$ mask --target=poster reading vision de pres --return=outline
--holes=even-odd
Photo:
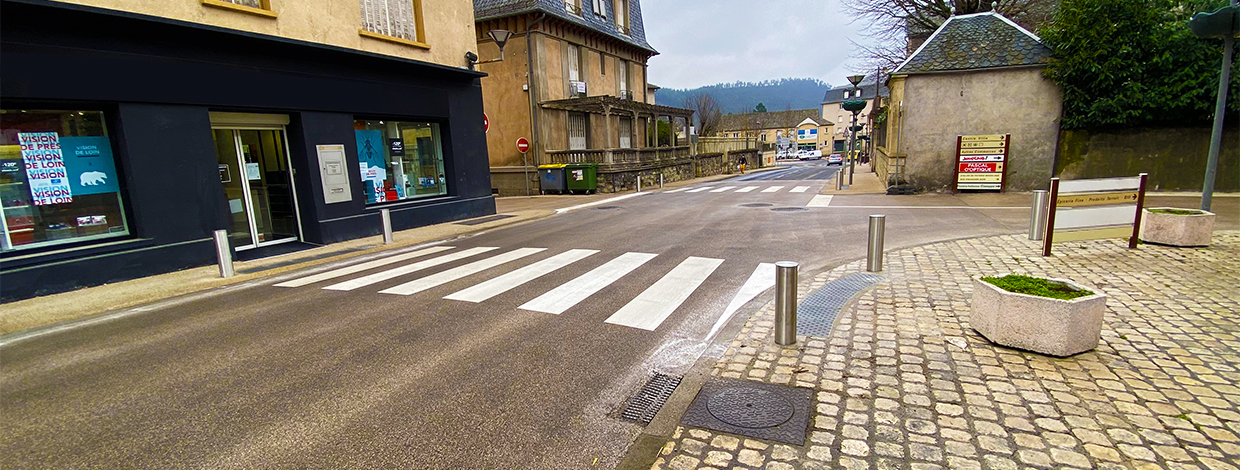
[[[53,132],[43,133],[19,133],[18,138],[34,206],[47,205],[73,202],[72,193],[62,153],[58,134]]]

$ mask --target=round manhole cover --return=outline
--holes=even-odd
[[[773,211],[784,212],[804,211],[808,209],[800,207],[780,207],[776,208],[769,209]]]
[[[751,388],[735,387],[723,390],[712,396],[707,403],[707,410],[717,419],[731,425],[748,428],[768,428],[778,426],[789,420],[793,414],[793,406],[788,400],[772,392]]]
[[[748,204],[742,204],[739,206],[744,207],[769,207],[774,205],[770,203],[750,203]]]
[[[620,208],[620,206],[600,206],[602,207],[597,207],[596,210],[612,210]]]

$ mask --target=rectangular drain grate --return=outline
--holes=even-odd
[[[838,313],[853,296],[865,290],[884,278],[880,275],[861,273],[851,273],[831,282],[811,293],[802,300],[798,306],[797,319],[797,333],[812,336],[829,337],[835,319]]]
[[[644,425],[649,424],[653,418],[669,398],[681,381],[682,377],[668,375],[658,373],[630,400],[622,414],[622,418],[638,422]]]

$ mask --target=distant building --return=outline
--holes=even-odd
[[[1061,89],[1041,74],[1051,57],[1051,50],[1036,36],[997,12],[952,16],[913,54],[893,72],[888,83],[891,93],[884,129],[876,135],[876,171],[890,182],[899,176],[924,189],[935,190],[952,188],[958,163],[956,159],[957,135],[1012,134],[1006,167],[1006,188],[1010,190],[1044,189],[1052,176],[1062,107]]]
[[[846,150],[853,113],[842,108],[843,101],[865,100],[868,105],[857,115],[857,123],[865,128],[858,132],[858,136],[869,136],[871,132],[871,118],[875,109],[876,97],[889,97],[889,91],[886,86],[876,89],[876,80],[874,75],[868,75],[859,85],[859,91],[850,84],[830,88],[824,95],[821,113],[822,117],[835,124],[834,132],[830,139],[832,151],[837,152],[842,152]]]
[[[831,139],[833,124],[819,116],[819,109],[805,109],[799,110],[745,113],[724,115],[716,135],[722,137],[747,138],[755,139],[760,143],[774,144],[782,139],[787,139],[795,149],[822,150],[826,151]]]

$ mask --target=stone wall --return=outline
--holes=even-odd
[[[1055,175],[1065,179],[1077,179],[1132,176],[1144,172],[1149,174],[1147,185],[1150,190],[1179,191],[1201,191],[1204,181],[1211,131],[1209,126],[1186,128],[1149,128],[1094,131],[1082,130],[1061,131]],[[1221,192],[1240,191],[1240,122],[1231,118],[1226,122],[1214,189]]]

